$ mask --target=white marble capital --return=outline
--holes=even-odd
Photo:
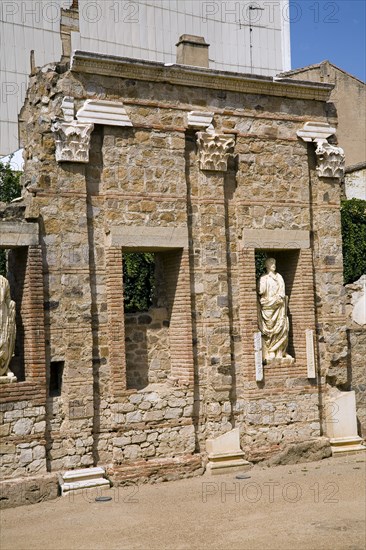
[[[328,143],[327,139],[336,133],[336,129],[332,127],[327,123],[323,122],[313,122],[309,121],[304,124],[303,128],[297,131],[297,136],[306,142],[312,142],[316,145],[317,171],[319,177],[326,178],[342,178],[344,173],[345,157],[343,149]]]
[[[56,150],[56,162],[64,162],[89,163],[89,155],[90,139],[94,124],[90,123],[81,123],[75,120],[67,122],[57,121],[51,126],[55,136]]]
[[[233,155],[235,144],[235,136],[231,134],[218,134],[213,131],[211,132],[197,132],[197,141],[199,152],[200,170],[219,171],[223,172],[227,171],[227,166],[228,158]]]
[[[336,178],[342,178],[344,173],[345,157],[343,149],[332,145],[325,141],[321,142],[319,141],[315,152],[317,157],[317,172],[319,177]]]

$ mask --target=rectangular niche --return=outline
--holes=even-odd
[[[158,381],[164,382],[168,377],[176,383],[194,385],[194,372],[192,338],[192,321],[188,240],[187,227],[112,226],[106,240],[106,265],[109,360],[113,392],[115,396],[122,395],[125,389],[140,389]],[[154,290],[149,300],[139,304],[137,311],[132,311],[124,297],[130,283],[123,267],[123,261],[128,253],[143,253],[154,254]],[[126,282],[122,281],[125,273]]]
[[[25,280],[27,261],[27,247],[20,247],[9,250],[4,250],[6,258],[7,273],[6,275],[9,281],[11,298],[15,301],[16,313],[16,337],[14,355],[10,362],[9,369],[15,374],[18,382],[25,380],[24,336],[25,327],[24,326],[24,305],[26,301],[25,288]]]
[[[285,291],[288,298],[288,316],[290,325],[289,336],[289,341],[287,351],[295,360],[299,364],[306,364],[306,348],[305,329],[314,327],[313,306],[313,302],[314,298],[309,280],[312,280],[312,272],[311,255],[309,250],[255,250],[256,272],[257,282],[263,271],[264,258],[275,258],[277,272],[281,274],[285,283]]]
[[[148,262],[142,262],[138,270],[138,257],[143,258],[143,253],[123,253],[124,277],[124,301],[125,311],[124,315],[125,335],[126,377],[127,389],[142,389],[150,384],[163,383],[172,375],[172,363],[183,369],[187,359],[184,355],[182,343],[185,337],[184,332],[186,328],[183,318],[186,314],[183,310],[181,295],[182,289],[179,283],[182,256],[183,250],[172,250],[162,252],[148,253]],[[141,288],[136,287],[136,294],[143,292],[134,300],[134,285],[143,272],[140,283]],[[129,273],[128,265],[131,260],[137,260],[137,271],[132,268]]]

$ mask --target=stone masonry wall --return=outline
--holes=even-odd
[[[126,314],[125,321],[126,358],[127,374],[127,387],[139,389],[144,387],[151,383],[157,383],[165,381],[171,370],[170,363],[169,318],[167,308],[150,308],[146,313],[132,313]]]
[[[26,195],[27,208],[39,213],[43,266],[47,378],[51,361],[64,362],[61,395],[45,399],[47,470],[53,471],[99,464],[108,465],[116,480],[133,475],[142,477],[178,466],[179,476],[200,471],[206,440],[238,426],[247,458],[260,461],[290,443],[317,438],[321,433],[319,395],[331,384],[341,385],[347,376],[345,349],[347,345],[341,296],[342,285],[338,181],[318,178],[315,168],[315,152],[295,135],[307,120],[327,121],[325,102],[250,92],[244,93],[118,77],[47,68],[32,75],[21,126],[26,155],[25,180],[36,189]],[[285,276],[290,302],[294,364],[274,363],[265,367],[263,383],[255,380],[253,333],[257,331],[255,249],[264,250],[278,258],[280,271]],[[148,245],[142,248],[159,254],[166,279],[166,303],[139,316],[123,314],[123,251],[140,251],[134,240],[122,246],[113,242],[114,235],[128,226],[137,236],[142,229],[178,229],[189,233],[186,246],[163,243],[156,249]],[[65,96],[74,96],[76,111],[88,97],[122,102],[134,127],[96,125],[91,136],[89,163],[56,163],[52,120],[62,116],[61,103]],[[187,113],[201,110],[214,113],[214,130],[236,144],[226,170],[204,170],[197,133],[187,125]],[[243,231],[250,230],[307,231],[311,248],[292,247],[290,251],[263,245],[243,246]],[[304,330],[309,328],[316,331],[317,379],[307,379]],[[6,476],[13,476],[19,466],[15,463]]]
[[[13,477],[19,477],[27,475],[33,475],[41,473],[46,473],[46,443],[44,435],[46,425],[45,416],[45,406],[33,406],[29,401],[20,401],[15,403],[7,403],[0,405],[0,423],[1,471],[2,478]]]
[[[360,279],[351,284],[345,285],[346,295],[346,305],[348,342],[349,346],[348,355],[348,389],[355,390],[357,414],[359,429],[359,435],[365,438],[366,434],[366,370],[365,366],[366,348],[366,325],[360,324],[362,315],[360,310],[363,306],[360,304],[365,304],[365,291],[366,275],[363,275]],[[354,309],[357,304],[359,313],[357,317],[359,322],[356,322],[353,318],[353,313]]]

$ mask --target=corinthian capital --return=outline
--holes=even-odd
[[[52,129],[55,135],[56,151],[56,162],[70,162],[85,163],[89,162],[89,155],[90,137],[95,124],[91,123],[81,123],[75,120],[66,122],[58,121],[53,124]]]
[[[345,157],[344,152],[342,148],[331,145],[326,141],[318,142],[317,147],[315,152],[317,157],[317,167],[316,169],[319,177],[342,178],[344,173]]]
[[[316,145],[317,171],[319,177],[328,178],[339,178],[343,177],[345,158],[344,152],[342,148],[329,144],[327,140],[328,138],[336,133],[336,129],[332,127],[327,123],[321,122],[306,122],[303,127],[303,128],[297,131],[297,135],[305,142],[312,142]]]
[[[213,131],[211,132],[198,132],[197,137],[197,141],[199,152],[200,170],[220,171],[227,172],[227,164],[229,156],[233,155],[235,144],[235,136],[230,134],[217,134]]]

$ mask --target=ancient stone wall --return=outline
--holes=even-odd
[[[319,396],[327,391],[328,384],[342,385],[347,378],[347,338],[342,300],[342,261],[340,241],[339,186],[337,178],[321,178],[316,170],[315,148],[296,137],[306,120],[327,121],[324,90],[319,87],[306,93],[295,83],[285,85],[264,80],[233,90],[229,81],[220,80],[222,89],[216,89],[214,80],[193,87],[182,72],[180,84],[159,80],[162,66],[149,66],[151,77],[140,76],[136,67],[103,72],[100,63],[90,75],[87,70],[44,69],[33,76],[22,115],[22,134],[27,158],[25,171],[27,210],[38,213],[43,269],[47,381],[54,363],[64,365],[59,395],[45,397],[47,470],[54,471],[98,464],[107,464],[116,480],[126,477],[169,476],[174,465],[181,476],[201,472],[206,440],[239,426],[243,448],[250,459],[261,460],[290,444],[316,438],[321,434],[321,403]],[[253,335],[258,330],[255,251],[264,251],[275,257],[286,282],[291,322],[291,349],[295,362],[265,364],[263,381],[256,380]],[[165,298],[158,308],[137,315],[123,313],[123,252],[146,251],[158,253],[164,273]],[[79,149],[70,142],[63,153],[59,129],[53,130],[54,118],[63,119],[62,101],[72,95],[75,113],[88,98],[113,101],[124,107],[130,125],[96,124],[88,135],[74,134]],[[316,333],[317,377],[308,379],[305,332],[308,328]],[[191,126],[188,115],[193,111],[204,111],[213,120],[214,130]],[[75,154],[74,162],[55,162],[56,138],[59,156]],[[17,464],[5,474],[15,475]],[[67,122],[75,129],[76,120]]]
[[[346,295],[346,307],[349,349],[348,362],[348,388],[355,391],[358,423],[360,436],[365,437],[366,431],[366,371],[365,367],[366,347],[366,323],[365,314],[366,294],[365,290],[366,280],[366,275],[363,275],[360,279],[351,284],[345,285]]]
[[[126,314],[125,321],[125,338],[126,344],[125,348],[126,358],[127,387],[132,388],[141,389],[145,387],[150,383],[158,383],[166,380],[171,371],[170,360],[169,317],[167,308],[152,308],[144,313],[134,313]]]

